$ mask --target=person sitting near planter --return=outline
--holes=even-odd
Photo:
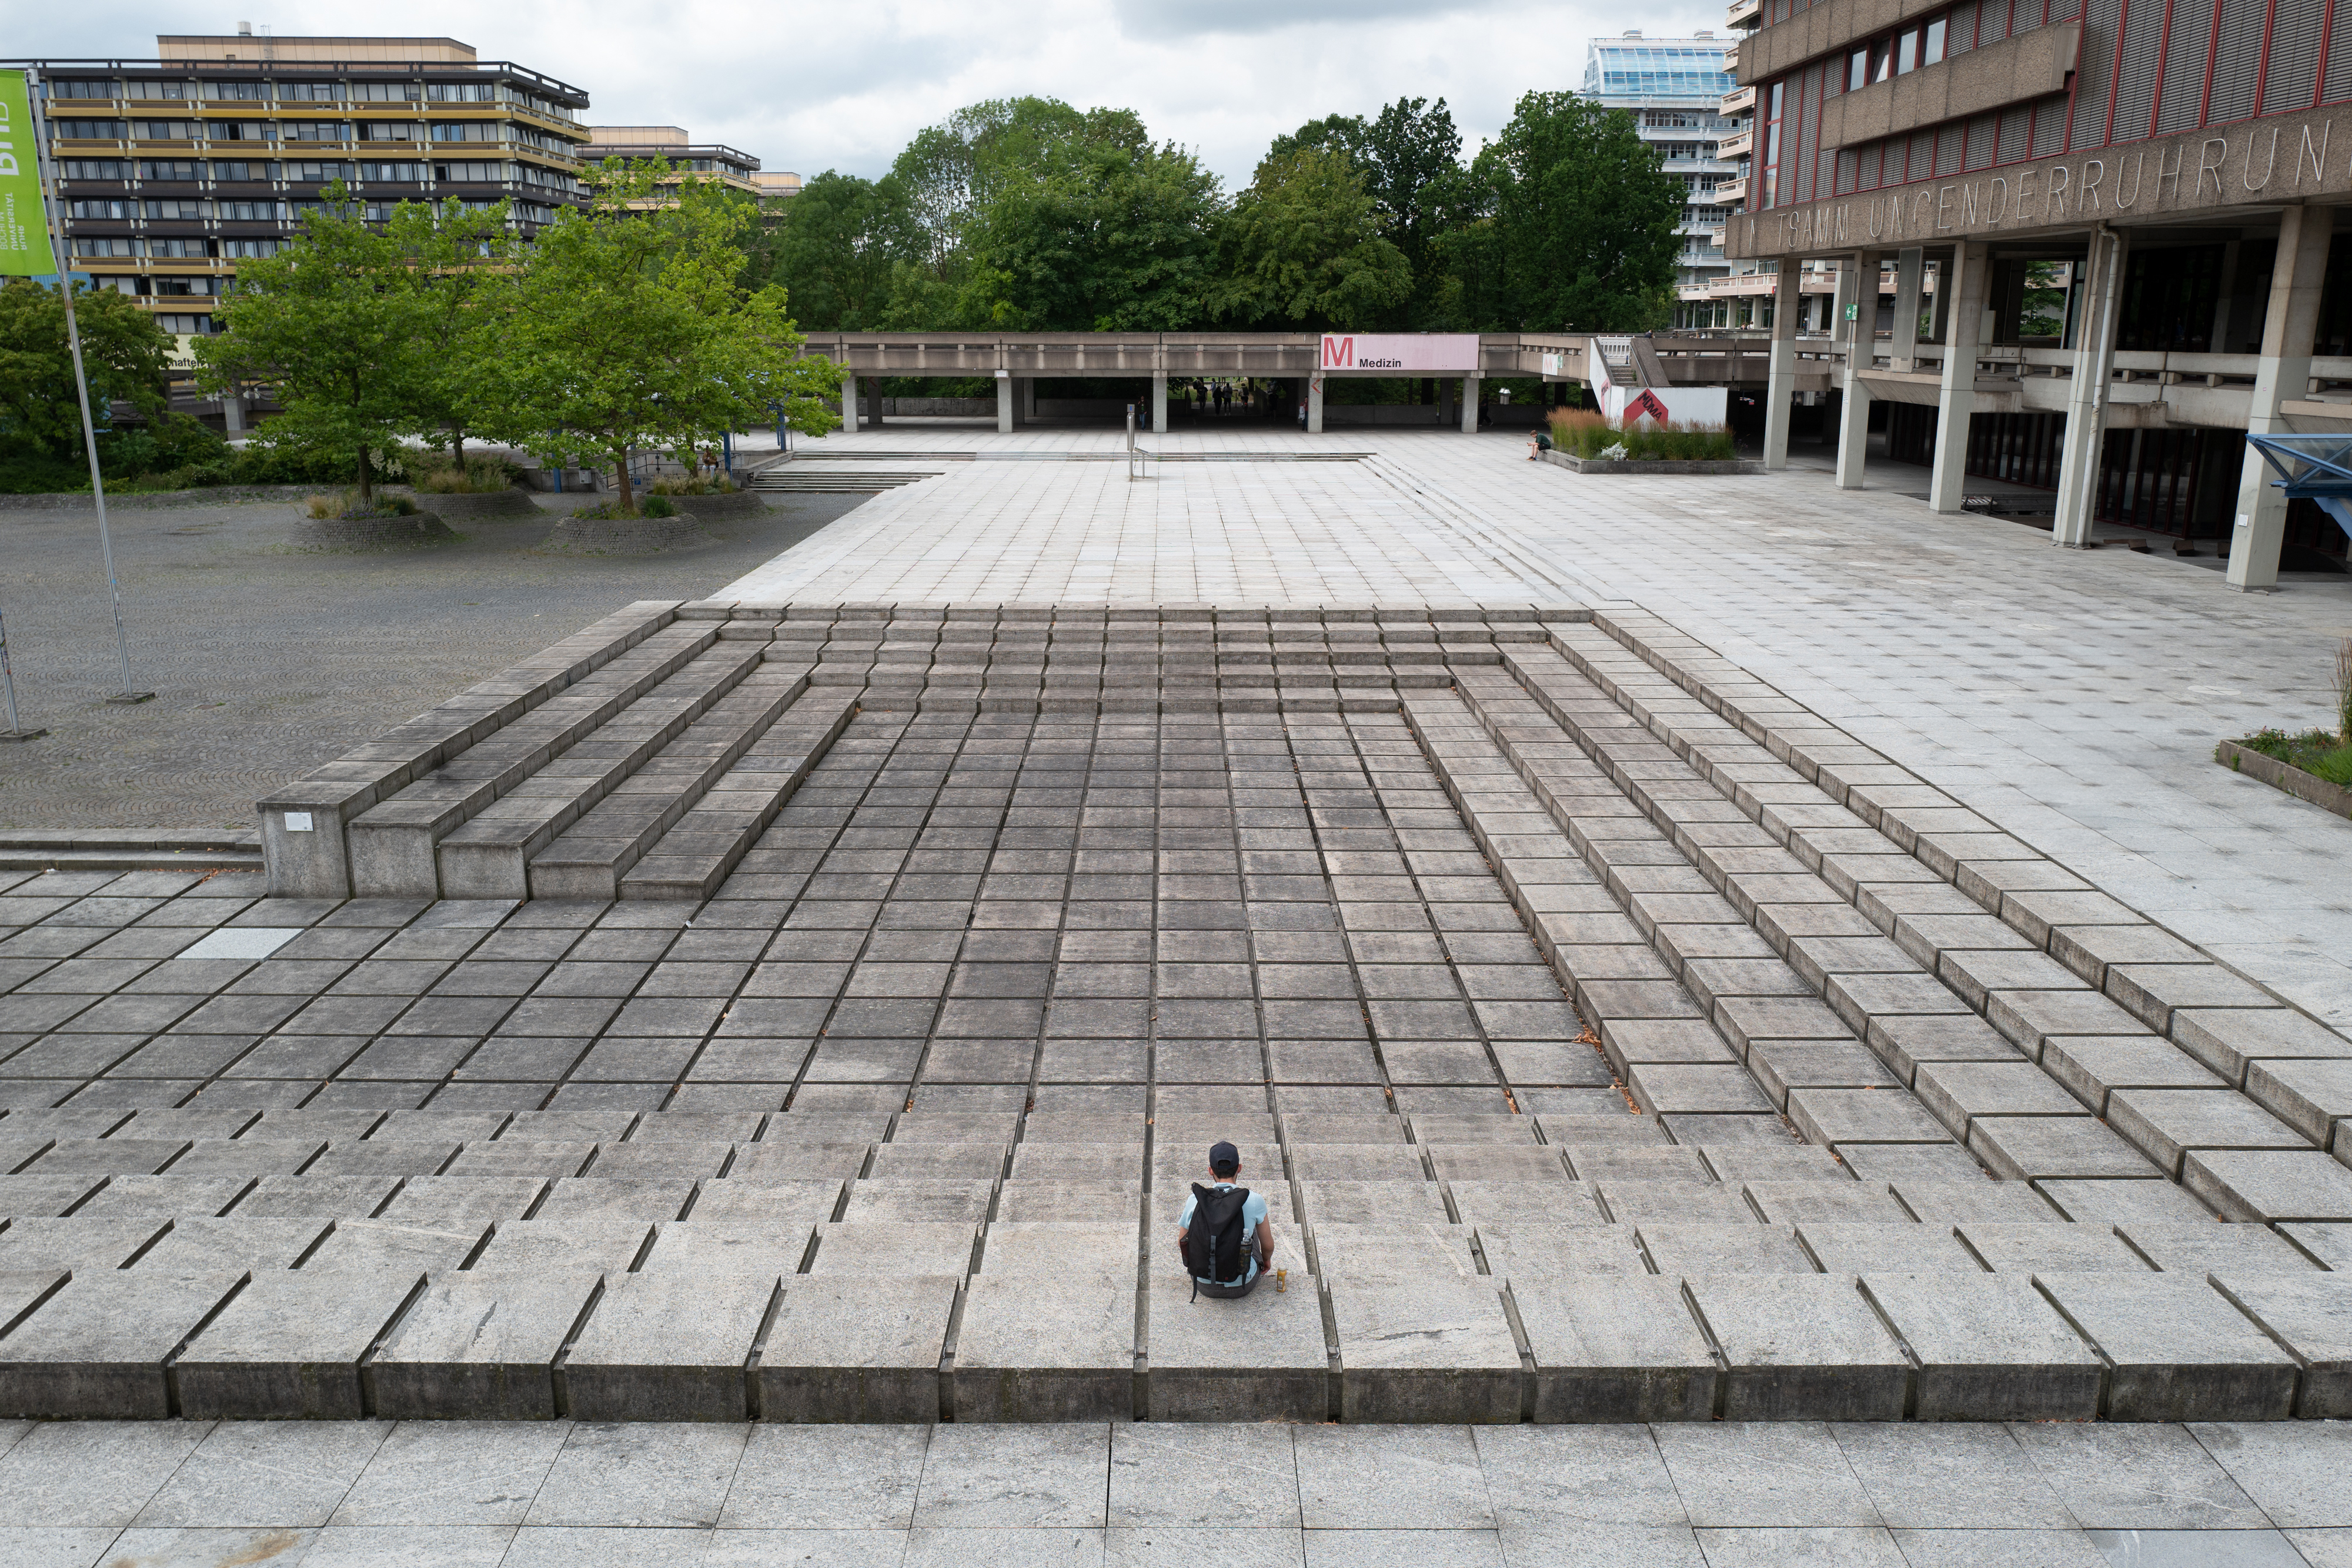
[[[1528,461],[1538,461],[1542,453],[1552,450],[1554,444],[1547,430],[1539,427],[1531,434]]]
[[[1202,1293],[1227,1299],[1245,1297],[1255,1287],[1274,1254],[1275,1243],[1265,1198],[1236,1185],[1240,1166],[1239,1151],[1231,1142],[1218,1141],[1209,1149],[1210,1185],[1194,1184],[1181,1213],[1176,1237],[1179,1253],[1193,1281],[1195,1297]]]

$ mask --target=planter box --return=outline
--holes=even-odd
[[[674,505],[699,517],[709,518],[764,516],[769,507],[758,493],[745,489],[733,492],[669,497]]]
[[[2218,743],[2214,758],[2222,764],[2339,816],[2352,818],[2352,791],[2277,759],[2227,739]]]
[[[110,489],[107,499],[110,512],[303,500],[312,494],[337,491],[337,485],[313,483],[296,485],[203,486],[187,490],[119,494]],[[88,491],[49,494],[0,495],[0,511],[26,510],[95,510],[94,496]]]
[[[1544,461],[1585,475],[1734,476],[1761,474],[1764,470],[1760,460],[1687,461],[1610,461],[1580,458],[1554,450],[1539,454]]]
[[[429,504],[433,511],[446,521],[510,519],[538,519],[544,515],[522,489],[512,487],[500,491],[472,493],[416,493],[414,497],[420,506]]]

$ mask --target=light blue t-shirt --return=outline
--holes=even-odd
[[[1266,1200],[1253,1189],[1244,1203],[1243,1215],[1244,1233],[1243,1253],[1245,1268],[1243,1282],[1246,1283],[1256,1277],[1258,1270],[1254,1241],[1258,1226],[1267,1218],[1269,1211]],[[1188,1192],[1179,1222],[1180,1228],[1190,1231],[1198,1199]],[[1221,1181],[1208,1184],[1219,1189],[1231,1189],[1239,1184]],[[1199,1277],[1202,1283],[1214,1283],[1204,1277]]]

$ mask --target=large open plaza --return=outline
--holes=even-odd
[[[788,468],[912,478],[860,498],[793,495],[716,548],[629,562],[544,555],[483,525],[462,548],[497,625],[471,644],[364,632],[446,597],[414,585],[453,558],[241,556],[173,600],[173,643],[305,644],[253,606],[272,580],[348,593],[317,685],[384,694],[263,739],[174,694],[130,709],[102,704],[106,626],[45,627],[19,682],[76,743],[0,758],[18,829],[92,827],[61,770],[116,770],[148,829],[199,827],[140,782],[145,724],[189,772],[254,779],[266,868],[22,871],[0,892],[2,1287],[0,1553],[25,1563],[1009,1562],[2336,1564],[2352,1547],[2337,1424],[2349,1415],[2352,923],[2340,873],[2352,824],[2214,761],[2217,739],[2324,719],[2352,590],[2330,573],[2232,593],[2210,559],[2064,549],[2015,519],[1929,515],[1899,465],[1841,491],[1816,457],[1768,476],[1594,476],[1529,460],[1523,434],[1229,426],[1145,438],[1139,463],[1117,432],[907,422],[804,444]],[[1192,1298],[1169,1236],[1215,1140],[1267,1202],[1285,1279],[1238,1302]],[[201,526],[258,541],[283,505],[206,511]],[[145,571],[134,542],[125,575],[138,657]]]

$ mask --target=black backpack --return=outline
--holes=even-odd
[[[1244,1254],[1247,1240],[1244,1210],[1251,1195],[1248,1189],[1236,1187],[1206,1187],[1193,1184],[1194,1211],[1185,1239],[1185,1261],[1194,1280],[1194,1300],[1203,1278],[1220,1285],[1239,1284],[1244,1276]]]

